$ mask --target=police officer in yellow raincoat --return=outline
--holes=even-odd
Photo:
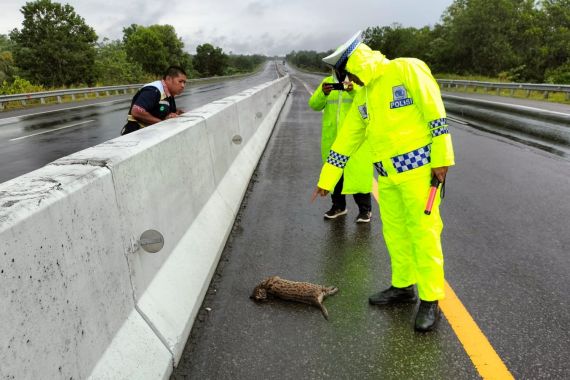
[[[358,206],[359,212],[356,219],[356,223],[366,223],[371,221],[371,193],[373,174],[373,165],[368,144],[364,143],[354,154],[344,169],[344,173],[336,184],[331,194],[332,208],[324,214],[324,218],[331,219],[347,214],[345,194],[353,194],[354,199]],[[314,111],[323,111],[321,143],[321,151],[323,162],[326,162],[330,149],[337,135],[338,130],[342,124],[345,117],[350,108],[357,89],[352,82],[342,82],[332,75],[325,78],[310,98],[308,104]],[[342,89],[334,90],[332,83],[340,85]]]
[[[454,165],[454,155],[444,107],[438,86],[424,62],[411,58],[388,59],[378,51],[373,51],[361,41],[360,32],[323,60],[338,71],[345,72],[351,80],[364,87],[355,95],[352,106],[324,164],[314,196],[324,196],[332,190],[344,167],[363,141],[368,141],[372,154],[374,164],[378,172],[378,191],[383,233],[391,260],[392,272],[391,287],[370,297],[369,302],[376,305],[389,305],[399,303],[415,303],[417,299],[414,289],[415,284],[421,301],[415,321],[415,330],[428,331],[436,327],[440,314],[438,300],[444,298],[444,283],[443,256],[440,237],[443,226],[439,211],[439,195],[436,200],[430,215],[423,214],[433,175],[444,183],[448,167]]]

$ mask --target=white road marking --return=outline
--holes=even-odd
[[[299,81],[304,86],[306,90],[311,96],[313,95],[313,91],[311,91],[311,90],[307,83],[299,78],[297,77],[294,78]]]
[[[9,140],[11,141],[15,141],[39,135],[56,131],[60,130],[74,127],[88,123],[95,121],[96,120],[88,120],[82,122],[54,129],[52,129],[32,134],[15,138]]]
[[[301,81],[303,85],[308,92],[311,96],[313,95],[313,91],[311,91],[311,90],[308,86],[306,82],[302,81]]]

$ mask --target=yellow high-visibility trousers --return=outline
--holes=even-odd
[[[440,237],[443,226],[439,211],[440,200],[439,189],[430,215],[424,215],[431,179],[431,165],[427,165],[401,173],[391,173],[386,177],[378,176],[378,190],[380,211],[383,227],[383,234],[391,260],[392,272],[392,286],[402,288],[416,283],[420,299],[426,301],[432,301],[444,299],[444,263]]]

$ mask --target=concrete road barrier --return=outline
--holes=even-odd
[[[60,159],[38,170],[0,185],[0,327],[0,378],[123,379],[167,379],[179,359],[233,223],[251,176],[264,149],[290,88],[289,78],[285,77],[210,104],[179,117]],[[164,237],[164,248],[156,253],[146,253],[139,245],[140,234],[147,229],[158,230]]]

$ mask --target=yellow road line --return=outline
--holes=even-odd
[[[445,285],[446,298],[439,302],[442,311],[472,362],[483,379],[515,379],[496,352],[451,287],[446,280]],[[373,181],[373,195],[378,203],[378,186],[375,178]]]
[[[446,297],[439,303],[444,314],[474,365],[483,379],[514,379],[514,378],[469,313],[457,296],[447,281],[446,284]]]

